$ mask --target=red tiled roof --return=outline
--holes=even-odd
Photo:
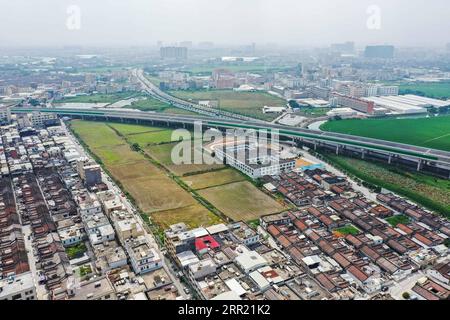
[[[282,247],[287,248],[291,245],[291,242],[283,235],[281,235],[281,236],[277,238],[277,239],[281,245]]]
[[[340,253],[338,252],[334,254],[333,253],[332,257],[341,267],[345,269],[346,268],[352,264]]]
[[[421,218],[422,216],[421,214],[416,211],[411,209],[407,209],[406,211],[405,209],[405,214],[409,216],[414,219],[418,219],[417,220]]]
[[[306,233],[309,239],[313,241],[313,242],[317,242],[320,238],[320,235],[319,235],[315,232],[311,230],[308,231],[311,231]]]
[[[279,229],[274,225],[270,225],[267,229],[270,234],[274,237],[276,238],[280,233]]]
[[[354,236],[350,234],[345,237],[345,238],[350,244],[356,247],[360,247],[363,243],[363,242],[359,240],[359,239]]]
[[[435,301],[440,300],[439,297],[435,296],[434,294],[422,287],[417,284],[411,289],[425,299],[427,300],[431,300]]]
[[[376,261],[380,256],[379,254],[368,246],[366,245],[367,246],[363,246],[360,250],[363,254],[370,258],[372,261]]]
[[[322,215],[317,218],[321,221],[321,222],[327,226],[329,226],[333,224],[333,220],[329,218],[329,217],[325,215]]]
[[[335,251],[334,247],[329,244],[328,241],[324,240],[320,240],[322,241],[319,241],[318,245],[321,249],[323,251],[328,255],[330,255]]]
[[[321,273],[317,275],[316,276],[316,280],[327,290],[331,292],[332,291],[337,288],[336,287],[336,286],[333,281],[331,281],[325,274]]]
[[[317,217],[321,215],[322,214],[318,209],[313,207],[310,207],[307,209],[308,213],[309,213]]]
[[[306,224],[302,221],[297,219],[297,220],[294,221],[294,225],[300,230],[303,231],[307,229],[308,228]]]
[[[422,243],[427,246],[431,246],[433,242],[429,239],[425,237],[418,233],[416,233],[413,237]]]
[[[301,264],[304,257],[304,256],[297,247],[293,247],[288,250],[289,253],[298,264]]]
[[[352,265],[346,270],[350,273],[356,278],[360,281],[363,282],[368,279],[368,277],[364,272],[354,265]]]
[[[403,224],[399,223],[401,224],[397,224],[397,226],[395,226],[404,232],[409,235],[413,233],[413,230],[407,226]]]

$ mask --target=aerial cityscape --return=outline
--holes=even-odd
[[[142,300],[270,302],[276,300],[450,300],[450,33],[450,4],[439,0],[429,5],[417,0],[344,1],[338,6],[332,1],[257,0],[212,2],[203,0],[131,1],[40,1],[39,5],[0,0],[6,14],[0,22],[0,273],[0,300]],[[214,309],[193,309],[185,304],[177,313],[213,316]],[[409,18],[400,16],[407,5],[416,7]],[[29,22],[13,29],[9,23],[19,18]],[[232,308],[221,313],[242,314],[244,310]],[[251,309],[253,315],[269,314],[264,309]]]

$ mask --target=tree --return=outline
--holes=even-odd
[[[402,296],[405,300],[409,300],[410,298],[410,294],[407,292],[403,292]]]
[[[134,143],[131,145],[131,149],[134,151],[135,151],[139,152],[141,149],[139,144],[138,143]]]
[[[288,103],[291,108],[300,108],[300,105],[294,100],[289,100],[289,101]]]
[[[444,245],[449,248],[450,248],[450,239],[448,238],[444,241]]]

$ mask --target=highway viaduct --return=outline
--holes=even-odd
[[[280,139],[292,141],[299,146],[306,146],[312,149],[326,149],[337,154],[343,154],[364,159],[371,159],[385,162],[389,164],[398,164],[415,170],[424,172],[450,179],[450,152],[387,141],[342,134],[297,128],[270,123],[250,120],[227,119],[203,116],[194,116],[166,114],[128,110],[118,110],[102,108],[34,108],[12,107],[11,113],[26,113],[35,112],[52,113],[73,118],[114,121],[155,125],[160,125],[181,128],[192,128],[195,123],[201,122],[203,131],[209,128],[215,128],[219,130],[233,129],[256,130],[265,130],[269,135],[273,132],[279,134]]]

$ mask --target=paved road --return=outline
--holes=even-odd
[[[394,286],[390,287],[389,291],[388,291],[394,299],[399,300],[403,300],[405,299],[401,296],[405,292],[409,292],[410,294],[414,294],[411,290],[414,285],[416,284],[417,280],[421,278],[427,276],[421,271],[418,272],[410,275],[410,276],[403,280],[399,282],[397,282]]]
[[[36,289],[37,299],[40,300],[48,300],[48,292],[44,284],[39,284],[39,279],[38,272],[36,268],[36,257],[35,257],[32,242],[33,241],[28,239],[29,236],[32,240],[32,233],[30,225],[26,225],[22,227],[22,231],[24,236],[24,242],[27,253],[30,269]]]
[[[150,244],[157,252],[160,256],[162,261],[163,267],[182,296],[186,299],[188,297],[184,291],[185,288],[174,274],[169,265],[168,260],[165,256],[161,251],[158,243],[155,239],[154,235],[148,232],[147,231],[146,225],[139,214],[138,211],[123,193],[123,192],[102,169],[102,178],[103,182],[107,185],[109,189],[114,191],[120,198],[127,211],[133,214],[145,232],[146,239]],[[71,133],[67,128],[64,122],[62,121],[62,125],[67,135],[72,141],[74,144],[76,149],[81,156],[91,158],[89,155],[79,143],[78,141]]]
[[[308,129],[317,131],[321,131],[320,128],[321,125],[327,122],[327,120],[319,120],[321,121],[317,121],[310,123],[307,127]]]

